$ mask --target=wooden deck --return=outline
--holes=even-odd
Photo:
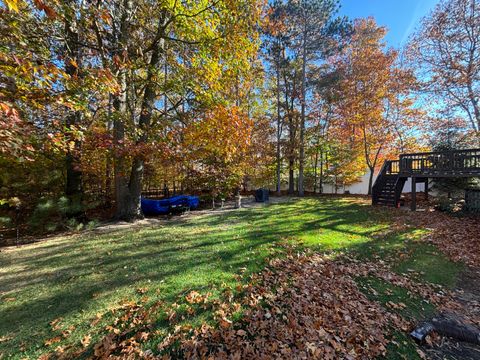
[[[377,206],[377,204],[398,207],[400,203],[400,197],[403,191],[404,185],[408,178],[412,178],[412,210],[416,210],[416,183],[423,182],[426,184],[426,192],[428,196],[428,179],[433,178],[451,178],[474,177],[480,177],[480,149],[470,149],[452,151],[406,154],[402,154],[399,160],[386,161],[381,170],[372,189],[372,203]]]
[[[433,178],[438,177],[471,177],[480,176],[480,149],[474,149],[470,150],[463,150],[443,152],[436,152],[412,154],[405,154],[400,156],[399,165],[399,172],[400,176],[416,176]]]

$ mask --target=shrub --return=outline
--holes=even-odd
[[[84,225],[75,219],[68,219],[67,214],[74,213],[83,210],[78,207],[82,205],[71,205],[66,197],[63,196],[57,199],[47,198],[40,199],[28,221],[28,224],[32,231],[37,232],[51,232],[64,229],[77,231],[82,230]]]

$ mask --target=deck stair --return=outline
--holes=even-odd
[[[400,198],[407,178],[399,175],[398,169],[399,161],[386,161],[376,180],[376,181],[372,189],[372,194],[373,204],[395,207],[399,207],[400,203]]]

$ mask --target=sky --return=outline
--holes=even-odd
[[[408,40],[408,36],[414,31],[419,21],[431,11],[440,0],[341,0],[340,2],[342,7],[340,11],[341,15],[346,15],[352,19],[362,17],[373,16],[379,25],[386,26],[389,30],[386,40],[389,45],[394,47],[398,47],[404,44]]]

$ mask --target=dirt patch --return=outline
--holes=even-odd
[[[150,217],[134,222],[111,222],[102,224],[93,230],[94,232],[103,234],[121,230],[136,228],[140,228],[166,225],[172,221],[183,221],[195,217],[210,215],[217,215],[225,213],[242,210],[235,207],[235,201],[225,201],[223,204],[217,203],[215,208],[208,208],[191,211],[188,211],[180,215],[168,215],[156,217]],[[286,197],[278,197],[270,198],[270,201],[266,203],[256,203],[254,196],[242,197],[242,209],[258,208],[258,207],[287,202],[294,200],[294,198]]]

